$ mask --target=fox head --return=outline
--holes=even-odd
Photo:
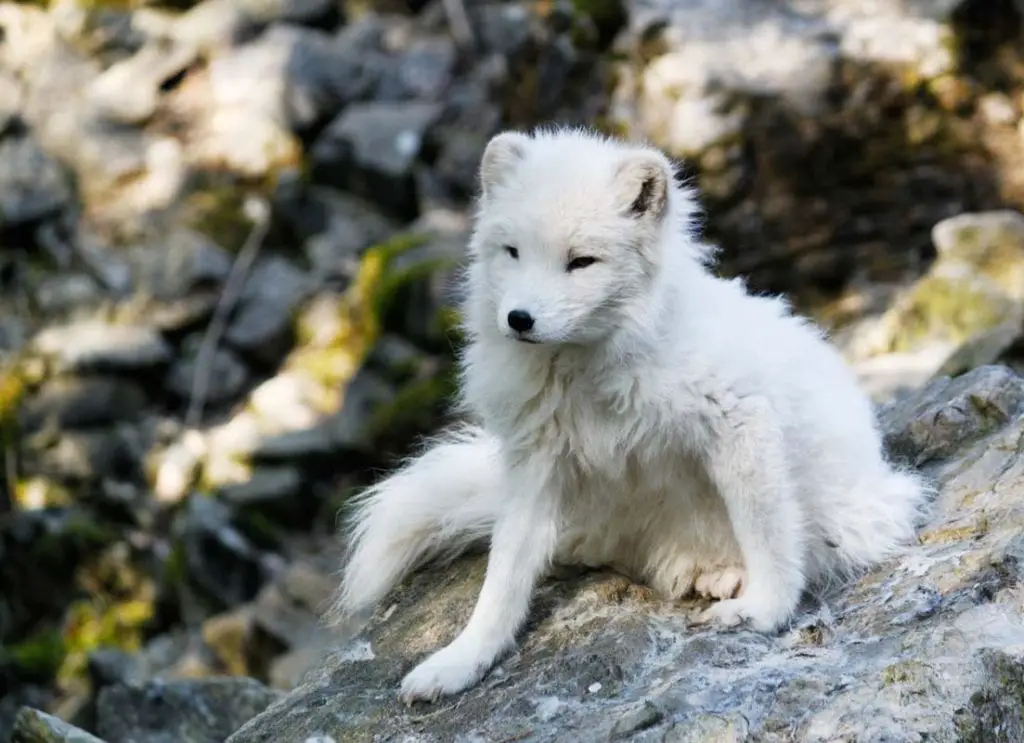
[[[654,290],[665,261],[666,242],[677,244],[695,204],[688,191],[675,186],[673,164],[660,152],[652,148],[621,143],[584,132],[563,130],[529,135],[517,132],[498,133],[487,145],[480,164],[481,191],[470,249],[469,323],[475,332],[499,333],[514,343],[550,345],[590,345],[598,343],[630,321],[640,302]]]

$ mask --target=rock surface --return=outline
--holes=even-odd
[[[423,741],[465,739],[560,741],[622,739],[659,741],[722,740],[880,741],[885,740],[1012,740],[1021,719],[1019,677],[1024,661],[1020,522],[1024,514],[1024,379],[1001,367],[980,367],[954,382],[941,378],[889,408],[883,415],[889,440],[898,442],[901,456],[925,464],[939,491],[917,546],[850,586],[809,601],[792,628],[773,638],[748,631],[718,632],[691,626],[692,605],[675,606],[651,598],[648,591],[615,575],[594,575],[567,582],[550,582],[543,588],[522,645],[477,687],[458,698],[410,711],[398,702],[396,690],[403,673],[422,656],[454,638],[472,608],[486,562],[480,557],[463,559],[449,570],[431,570],[413,577],[383,604],[367,629],[338,650],[298,688],[234,733],[230,743],[297,742],[321,736],[354,741],[412,738]]]

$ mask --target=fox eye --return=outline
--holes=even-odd
[[[507,245],[503,247],[505,251],[512,259],[518,259],[519,255],[518,249],[512,246]]]
[[[572,259],[567,266],[567,271],[573,271],[587,267],[597,262],[596,258],[589,256],[582,256]]]

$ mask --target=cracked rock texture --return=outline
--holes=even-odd
[[[470,613],[486,562],[481,556],[459,560],[452,569],[423,571],[394,592],[365,628],[323,662],[302,684],[233,734],[229,743],[300,743],[323,735],[346,741],[418,740],[645,741],[1020,741],[1024,662],[1024,533],[1024,379],[1004,367],[986,366],[953,380],[941,377],[882,411],[886,434],[900,458],[920,463],[938,488],[931,515],[915,547],[852,584],[809,599],[791,628],[772,638],[748,631],[715,632],[689,624],[695,605],[674,605],[653,599],[648,591],[615,575],[597,574],[545,583],[520,646],[476,688],[433,706],[407,709],[397,700],[397,684],[414,662],[453,638]]]

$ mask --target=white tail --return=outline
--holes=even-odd
[[[499,440],[474,427],[467,427],[448,433],[383,480],[352,499],[345,529],[347,539],[345,564],[337,597],[328,612],[328,619],[335,622],[370,610],[411,570],[431,559],[455,557],[476,541],[490,535],[500,500],[501,461]]]

